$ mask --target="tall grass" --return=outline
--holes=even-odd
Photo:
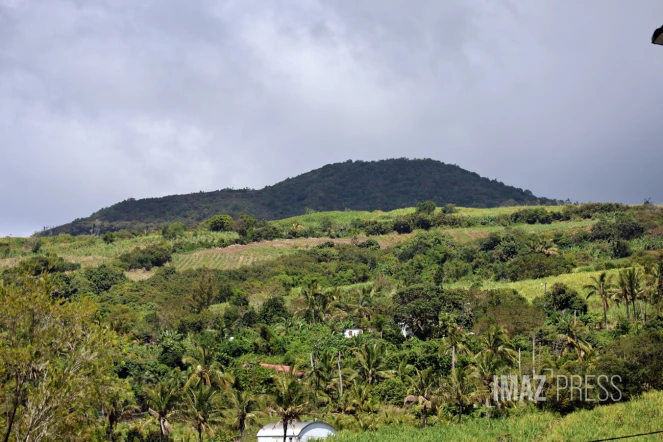
[[[427,442],[450,441],[459,442],[490,441],[530,441],[551,442],[586,441],[651,432],[663,429],[663,392],[650,392],[637,399],[630,402],[598,407],[592,410],[579,411],[563,417],[547,412],[535,413],[495,420],[473,419],[461,424],[449,424],[420,429],[404,426],[386,426],[374,432],[355,433],[341,432],[331,440],[335,442]],[[661,434],[632,439],[639,441],[662,441]]]

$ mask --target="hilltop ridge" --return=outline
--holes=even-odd
[[[220,212],[236,216],[243,212],[259,218],[276,219],[299,215],[308,209],[319,211],[342,210],[388,210],[416,205],[419,201],[432,200],[438,205],[453,204],[468,207],[494,207],[507,204],[520,205],[555,204],[557,200],[537,197],[528,191],[486,178],[457,166],[430,159],[412,159],[401,158],[376,161],[352,161],[330,164],[260,189],[227,189],[136,200],[131,198],[100,210],[87,217],[45,231],[46,234],[68,233],[73,234],[88,233],[94,225],[104,231],[126,228],[146,228],[177,221],[192,225]]]

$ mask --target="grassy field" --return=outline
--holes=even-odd
[[[174,254],[172,264],[178,270],[183,270],[199,268],[224,269],[235,269],[247,265],[251,265],[263,261],[274,259],[289,254],[295,253],[297,249],[293,247],[285,247],[267,246],[247,248],[240,248],[243,246],[230,246],[230,247],[219,249],[210,249],[184,254]]]
[[[587,228],[597,222],[593,220],[584,220],[582,221],[556,222],[549,224],[535,224],[531,225],[525,224],[514,225],[510,228],[523,230],[528,233],[540,233],[560,231],[573,230]],[[460,242],[468,242],[479,238],[486,237],[491,233],[504,231],[506,227],[496,226],[480,226],[468,228],[442,228],[441,230],[448,234]]]
[[[383,221],[392,220],[400,216],[411,214],[415,212],[415,208],[404,208],[386,212],[378,210],[370,212],[368,211],[339,211],[317,212],[298,216],[271,222],[279,227],[289,227],[296,223],[300,224],[307,227],[318,227],[322,221],[328,219],[338,225],[348,225],[353,221],[358,220],[367,221],[365,220]],[[457,207],[456,215],[475,218],[490,217],[513,213],[522,209],[531,208],[531,206],[513,206],[509,207],[485,208],[469,208]],[[550,211],[561,211],[564,206],[541,206]],[[438,207],[437,212],[441,211]]]
[[[185,253],[177,253],[173,255],[173,265],[180,270],[204,267],[219,269],[234,269],[239,267],[277,258],[284,255],[294,253],[299,249],[313,246],[329,239],[323,238],[307,238],[291,240],[279,240],[240,246],[206,249]],[[162,235],[153,234],[129,239],[118,240],[111,244],[104,243],[101,238],[87,235],[78,236],[62,235],[42,238],[42,252],[55,253],[69,261],[79,263],[85,268],[98,266],[134,249],[163,241]],[[330,218],[337,224],[349,224],[356,219],[365,219],[386,220],[414,212],[415,208],[406,208],[388,212],[344,211],[314,213],[272,222],[278,226],[287,227],[297,222],[304,225],[319,225],[322,220]],[[468,242],[505,229],[500,226],[480,226],[469,228],[439,228],[459,242]],[[537,233],[588,228],[595,221],[557,222],[546,225],[537,224],[533,225],[522,224],[513,227],[532,233]],[[11,238],[13,242],[11,252],[7,257],[0,259],[0,268],[14,267],[24,258],[32,255],[29,244],[35,239]],[[237,238],[236,232],[200,233],[187,232],[183,238],[178,239],[179,243],[228,240]],[[524,207],[503,207],[487,209],[458,208],[458,214],[463,216],[480,217],[512,213]],[[384,247],[394,246],[412,234],[404,235],[392,234],[373,237]],[[141,279],[149,277],[152,273],[129,275],[132,279]],[[350,238],[334,239],[335,242],[350,242]],[[561,206],[549,206],[548,210],[561,210]],[[359,240],[366,239],[362,235]]]
[[[588,411],[581,411],[562,417],[549,413],[536,413],[504,419],[487,421],[483,419],[471,420],[462,424],[439,425],[421,430],[415,428],[400,426],[385,427],[375,432],[355,433],[342,432],[332,440],[336,442],[427,442],[448,441],[461,442],[488,441],[514,442],[528,441],[551,442],[587,441],[625,436],[663,430],[663,392],[653,392],[631,402],[601,407]],[[662,434],[629,439],[640,441],[663,441]]]
[[[511,288],[517,290],[521,295],[530,300],[542,295],[544,290],[544,284],[548,290],[556,282],[560,282],[565,284],[579,292],[583,292],[583,286],[591,282],[591,277],[596,277],[603,271],[595,271],[593,272],[583,272],[571,273],[537,279],[533,279],[514,282],[506,282],[484,281],[481,287],[488,290],[493,289]],[[469,288],[470,284],[465,282],[444,285],[449,288],[458,287],[465,287]],[[607,270],[607,274],[617,275],[619,269]]]
[[[297,216],[276,221],[272,221],[273,224],[285,228],[289,227],[296,223],[309,227],[309,226],[318,227],[323,220],[330,219],[336,224],[349,224],[353,221],[358,219],[363,221],[368,220],[374,220],[378,221],[387,220],[392,220],[399,216],[410,214],[415,212],[415,208],[404,208],[386,212],[378,210],[372,212],[366,211],[339,211],[317,212],[309,214]]]

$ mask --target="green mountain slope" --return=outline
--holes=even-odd
[[[49,234],[68,233],[75,234],[88,233],[94,224],[102,230],[117,230],[123,228],[143,228],[176,221],[193,224],[220,212],[236,216],[244,212],[259,218],[276,219],[299,215],[309,208],[319,211],[340,210],[388,210],[412,206],[421,201],[432,200],[439,205],[450,203],[467,207],[494,207],[507,203],[523,205],[553,204],[558,201],[545,198],[538,198],[528,191],[485,178],[456,166],[429,159],[406,159],[402,158],[367,162],[359,161],[331,164],[259,190],[244,189],[236,190],[231,189],[137,200],[130,199],[101,210],[88,217],[48,230]]]

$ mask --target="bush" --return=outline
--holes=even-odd
[[[628,242],[621,240],[617,240],[612,242],[612,257],[617,259],[620,258],[624,258],[630,256],[631,254],[630,248]]]
[[[177,238],[183,236],[185,231],[185,227],[183,223],[179,222],[175,222],[170,224],[163,228],[162,232],[162,236],[167,239],[172,240]]]
[[[291,317],[291,315],[286,308],[284,300],[282,297],[273,297],[264,302],[258,313],[258,322],[269,325],[282,321]]]
[[[96,268],[86,269],[83,274],[90,283],[94,293],[99,294],[110,289],[114,285],[124,282],[127,280],[122,269],[114,267],[108,266],[104,264]]]
[[[133,249],[131,252],[120,255],[119,260],[129,269],[138,269],[143,268],[150,271],[153,267],[161,267],[172,260],[171,248],[166,244],[154,244],[142,249],[138,248]]]
[[[419,202],[416,207],[416,213],[419,214],[424,214],[429,215],[433,214],[436,208],[436,204],[433,201],[429,200],[423,202]]]
[[[412,227],[410,224],[409,220],[405,217],[398,217],[394,222],[393,226],[393,230],[400,234],[409,233],[412,231]]]
[[[357,246],[360,248],[365,248],[373,250],[379,250],[380,248],[380,244],[375,240],[370,238],[365,241],[358,244]]]
[[[117,238],[116,234],[112,232],[106,232],[102,237],[103,242],[107,244],[111,244],[115,242]]]
[[[537,224],[535,223],[544,224],[550,224],[552,221],[552,215],[545,209],[540,207],[538,208],[524,209],[516,212],[512,214],[511,218],[514,223],[518,223]]]
[[[19,272],[25,272],[34,276],[37,276],[46,273],[60,273],[80,269],[81,265],[78,263],[69,262],[60,257],[55,254],[48,254],[43,256],[35,256],[27,259],[20,262],[18,268]]]
[[[507,266],[506,272],[510,280],[515,281],[529,279],[537,279],[549,276],[557,275],[570,272],[573,266],[569,261],[559,256],[547,256],[543,254],[535,253],[521,256],[510,262]]]
[[[228,231],[232,230],[233,226],[233,219],[228,215],[215,215],[208,220],[208,225],[210,230],[216,232]]]
[[[441,208],[442,213],[445,214],[452,214],[457,212],[456,206],[453,204],[447,204]]]
[[[590,233],[592,240],[629,240],[640,237],[644,232],[644,227],[632,218],[622,215],[611,221],[602,219],[594,225],[592,227]]]
[[[580,314],[585,314],[588,308],[585,300],[579,296],[577,292],[566,285],[562,283],[555,283],[546,293],[544,296],[538,297],[533,300],[533,304],[545,311],[549,315],[555,312],[571,312],[576,311]]]

